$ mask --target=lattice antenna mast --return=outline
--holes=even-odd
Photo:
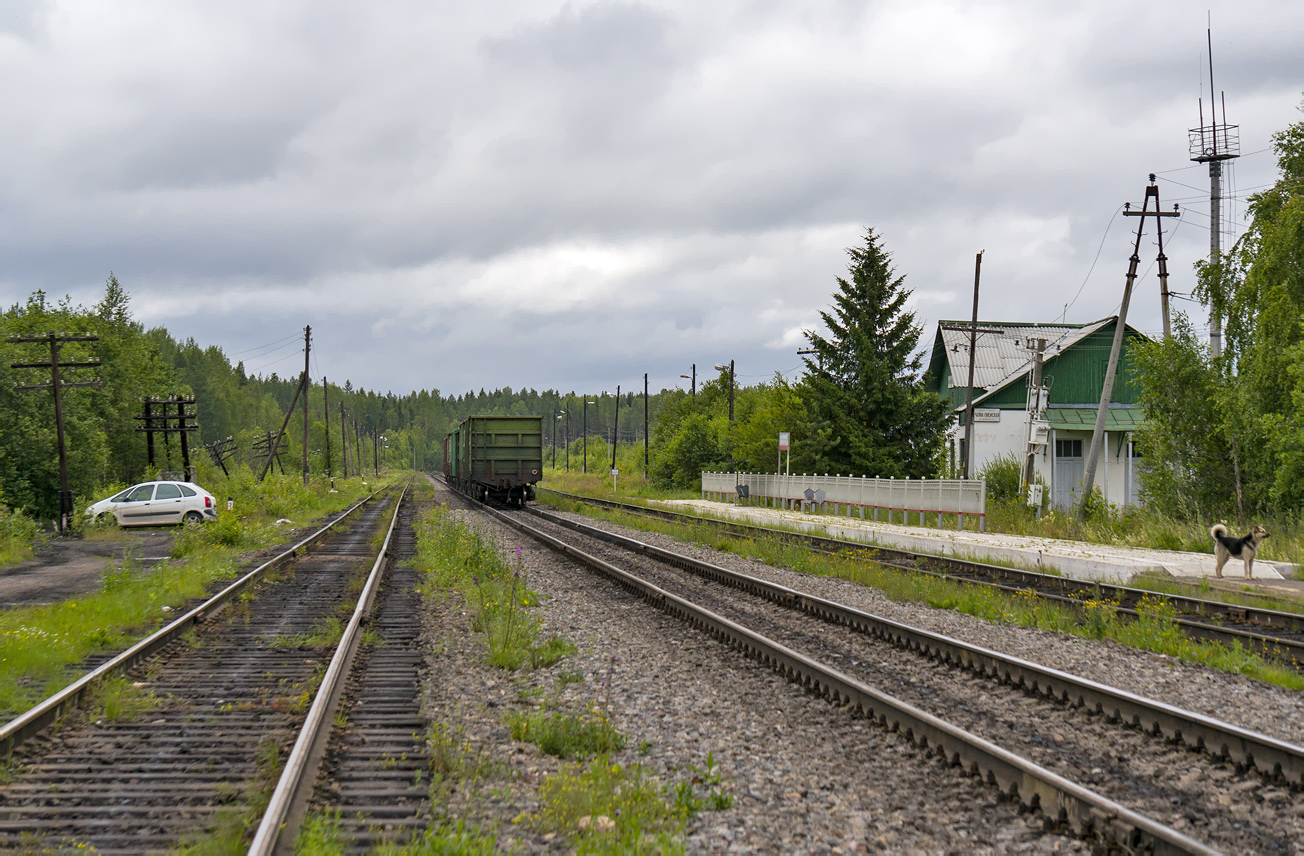
[[[1225,93],[1221,93],[1222,123],[1219,122],[1219,104],[1214,96],[1211,27],[1207,31],[1208,59],[1210,83],[1210,120],[1206,125],[1203,108],[1203,98],[1200,99],[1200,127],[1189,130],[1190,160],[1208,164],[1210,180],[1210,264],[1217,264],[1221,255],[1223,162],[1240,157],[1238,126],[1226,124]],[[1222,321],[1218,308],[1213,306],[1210,315],[1210,349],[1213,357],[1222,353]]]

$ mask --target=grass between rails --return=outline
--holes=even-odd
[[[547,754],[576,760],[538,785],[538,812],[521,814],[515,821],[541,831],[564,834],[576,853],[682,853],[685,819],[703,808],[724,809],[733,801],[711,756],[704,771],[694,767],[691,779],[668,785],[647,774],[641,764],[613,759],[627,744],[610,720],[611,684],[617,660],[613,657],[598,683],[602,695],[581,714],[561,709],[560,692],[570,685],[584,683],[580,671],[566,668],[554,675],[558,696],[541,701],[542,709],[510,712],[504,718],[515,739],[536,743]],[[576,653],[574,646],[557,636],[538,641],[539,621],[529,613],[539,604],[539,595],[530,589],[518,551],[504,557],[456,515],[436,507],[419,520],[417,567],[425,572],[423,591],[427,598],[456,597],[467,605],[473,630],[484,635],[487,663],[508,672],[547,668]],[[471,816],[481,791],[496,781],[499,788],[529,785],[506,764],[489,758],[481,743],[465,735],[465,724],[435,723],[427,733],[431,801],[445,817],[413,840],[380,848],[381,854],[501,853],[498,835],[493,827],[474,827],[451,815],[451,793],[459,789],[466,816]],[[306,854],[337,853],[341,850],[340,818],[329,813],[317,816],[300,837],[295,852]],[[534,700],[545,691],[535,688],[521,692]],[[642,740],[639,751],[647,752],[651,745]]]
[[[64,685],[87,656],[123,649],[177,616],[175,611],[191,599],[205,595],[217,582],[235,577],[242,552],[276,543],[283,531],[267,523],[288,513],[301,522],[347,507],[368,491],[359,484],[337,482],[338,493],[329,493],[323,481],[304,486],[298,477],[269,477],[267,481],[242,494],[234,512],[221,512],[217,522],[180,529],[174,542],[173,557],[148,571],[132,558],[106,563],[100,591],[48,605],[10,608],[0,612],[0,714],[15,715]]]
[[[556,507],[642,530],[657,532],[805,573],[845,579],[878,589],[892,600],[925,604],[937,608],[951,609],[993,622],[1100,639],[1110,639],[1129,646],[1244,675],[1292,690],[1304,690],[1304,677],[1292,669],[1266,660],[1243,647],[1191,640],[1176,626],[1174,609],[1160,597],[1146,600],[1139,609],[1141,619],[1130,622],[1119,619],[1115,603],[1102,598],[1084,600],[1082,613],[1031,594],[1009,595],[980,586],[887,568],[874,562],[868,550],[861,554],[824,554],[773,539],[751,540],[721,534],[708,524],[697,526],[645,518],[635,514],[586,506],[556,498]]]

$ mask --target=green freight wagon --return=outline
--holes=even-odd
[[[537,416],[473,416],[464,420],[444,440],[444,474],[450,486],[481,501],[494,501],[518,508],[535,499],[534,485],[540,480],[542,471],[542,418]]]

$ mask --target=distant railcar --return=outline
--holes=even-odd
[[[481,501],[494,501],[518,508],[535,499],[535,484],[540,480],[542,472],[542,418],[535,416],[473,416],[464,420],[444,440],[444,474],[450,486]]]

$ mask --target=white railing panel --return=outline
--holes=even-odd
[[[747,485],[749,498],[805,501],[805,490],[824,491],[824,503],[919,513],[973,514],[983,518],[985,514],[985,479],[894,479],[833,475],[791,475],[703,472],[700,480],[703,497],[714,495],[736,499],[739,485]]]

